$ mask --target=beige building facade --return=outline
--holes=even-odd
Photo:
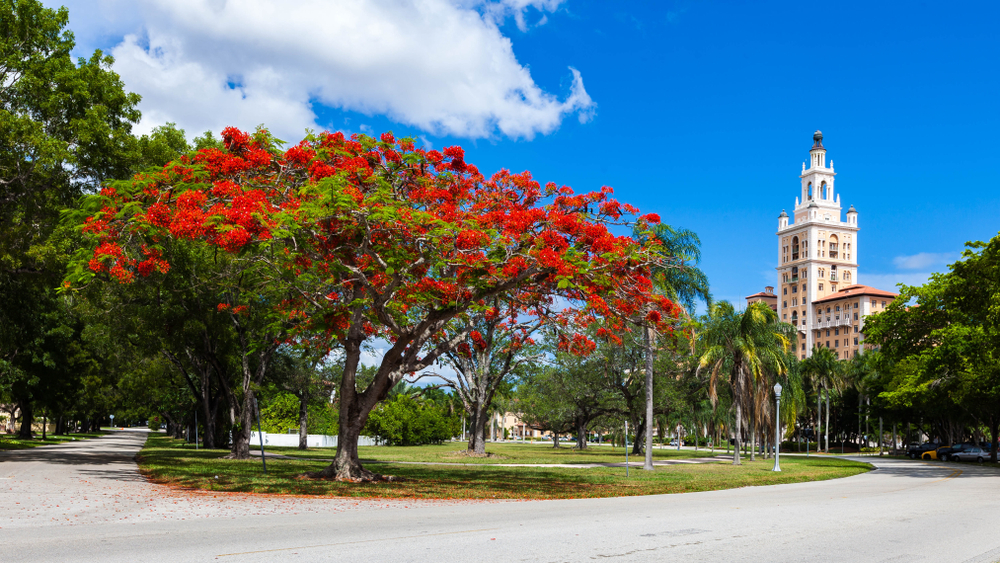
[[[746,304],[749,305],[755,302],[761,301],[768,305],[773,311],[777,312],[777,295],[775,294],[773,286],[766,286],[765,290],[746,297]]]
[[[827,165],[827,153],[820,130],[815,132],[808,166],[803,162],[800,178],[801,188],[790,217],[783,209],[778,219],[778,252],[776,309],[779,319],[796,327],[798,331],[798,354],[802,360],[811,354],[813,347],[825,346],[835,350],[842,359],[854,355],[862,344],[864,317],[883,308],[896,294],[859,284],[858,272],[859,242],[859,214],[853,206],[843,213],[839,194],[835,190],[835,173],[832,159]]]

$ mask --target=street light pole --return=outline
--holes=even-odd
[[[780,400],[782,388],[779,382],[774,385],[774,390],[776,398],[776,406],[775,421],[776,425],[775,434],[775,461],[772,471],[777,472],[781,471],[779,460],[780,454]]]

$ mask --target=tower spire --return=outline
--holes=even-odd
[[[825,161],[826,150],[822,143],[823,136],[821,130],[816,130],[813,136],[814,143],[810,151],[811,159],[811,164],[810,168],[826,168]]]

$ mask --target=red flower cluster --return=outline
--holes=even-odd
[[[143,277],[170,271],[169,260],[159,248],[165,238],[195,241],[254,260],[266,260],[278,285],[290,276],[309,280],[315,298],[281,302],[287,318],[307,318],[318,328],[343,335],[350,326],[353,310],[362,305],[365,334],[396,338],[392,330],[406,330],[432,311],[487,310],[483,298],[520,292],[518,298],[544,305],[557,297],[568,303],[566,317],[579,326],[603,317],[646,315],[649,322],[664,324],[673,318],[669,302],[659,303],[645,274],[656,249],[613,234],[608,227],[638,213],[634,207],[610,198],[612,188],[584,194],[553,184],[541,185],[527,172],[515,174],[503,169],[487,179],[468,163],[460,146],[429,152],[387,133],[377,139],[326,132],[280,152],[264,130],[252,134],[228,127],[222,132],[226,150],[206,149],[165,166],[162,171],[102,190],[103,210],[88,219],[83,231],[97,238],[91,269],[130,283],[135,273]],[[579,334],[559,345],[574,353],[589,353],[595,343]],[[482,335],[472,336],[472,347],[483,346]],[[653,224],[660,219],[651,213],[640,220]],[[262,248],[284,248],[265,255]]]

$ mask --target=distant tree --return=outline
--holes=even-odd
[[[445,363],[454,369],[454,375],[444,373],[438,374],[456,394],[469,418],[469,429],[468,454],[484,455],[487,423],[495,394],[509,381],[510,377],[523,370],[525,363],[540,360],[540,351],[531,336],[543,326],[545,317],[541,315],[524,316],[525,311],[514,302],[505,302],[494,298],[492,307],[483,312],[469,315],[468,325],[457,325],[456,330],[465,336],[463,342],[445,352]]]

